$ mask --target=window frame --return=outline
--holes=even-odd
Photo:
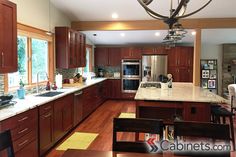
[[[36,83],[32,83],[32,61],[30,57],[32,57],[32,38],[36,39],[45,40],[48,42],[48,72],[49,80],[50,82],[54,82],[55,57],[54,52],[54,34],[50,35],[48,35],[46,31],[36,28],[19,23],[17,25],[17,36],[23,36],[27,37],[27,56],[28,60],[27,63],[28,79],[28,83],[25,87],[26,89],[34,87],[36,87]],[[5,74],[4,77],[4,92],[6,93],[10,91],[14,91],[19,88],[19,86],[9,87],[8,84],[8,74]],[[42,81],[38,83],[40,84],[44,84],[48,81]]]

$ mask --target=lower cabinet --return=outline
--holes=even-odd
[[[37,157],[38,155],[38,112],[37,108],[35,108],[12,117],[0,122],[0,131],[2,131],[10,129],[12,138],[15,155],[17,157],[23,157],[28,156]],[[5,157],[6,155],[0,153],[0,157],[1,156]]]
[[[74,114],[74,120],[73,124],[75,125],[73,125],[74,127],[79,124],[79,122],[83,121],[82,120],[82,113],[83,103],[83,99],[84,95],[82,90],[80,91],[76,91],[78,92],[74,93],[74,110],[73,108]]]
[[[64,136],[73,126],[73,94],[63,97],[58,99],[54,101],[54,116],[53,120],[54,120],[53,130],[54,138],[55,142],[56,142]]]
[[[121,80],[119,79],[109,79],[111,80],[106,80],[108,81],[107,84],[107,89],[108,93],[107,97],[110,99],[120,99],[122,97],[121,92]]]

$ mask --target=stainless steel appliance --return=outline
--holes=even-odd
[[[142,56],[142,81],[152,81],[154,82],[159,81],[157,82],[162,81],[162,80],[167,74],[167,64],[168,60],[167,55],[146,55]]]
[[[122,66],[121,64],[122,72],[122,80],[121,84],[122,92],[125,93],[135,93],[137,90],[141,81],[141,60],[125,59],[126,60],[122,60]]]

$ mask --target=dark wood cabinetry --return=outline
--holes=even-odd
[[[142,48],[142,54],[145,55],[156,55],[163,54],[167,54],[167,50],[164,48],[166,47],[160,46],[156,47],[146,47]]]
[[[56,142],[66,134],[73,126],[73,98],[74,98],[72,94],[70,95],[68,95],[62,98],[60,98],[54,101],[54,126],[53,130],[54,134],[54,138],[55,142]]]
[[[83,99],[84,95],[83,96],[83,91],[81,90],[82,91],[77,91],[74,95],[74,110],[73,108],[74,114],[74,123],[73,121],[74,127],[79,124],[82,120],[83,117],[82,116],[83,103]]]
[[[51,102],[46,104],[45,104],[39,107],[39,150],[40,156],[41,156],[52,146],[54,141],[53,132],[53,117],[54,119],[53,112],[53,102]]]
[[[30,110],[0,122],[0,131],[2,131],[10,129],[13,142],[14,151],[16,157],[21,157],[28,156],[30,151],[31,156],[37,157],[38,155],[38,112],[37,108]]]
[[[141,59],[142,57],[141,48],[129,47],[125,47],[127,48],[122,48],[121,53],[121,58],[124,59]]]
[[[59,68],[64,68],[68,69],[69,68],[73,68],[82,67],[86,65],[86,52],[85,45],[86,47],[85,39],[85,35],[79,32],[67,27],[57,27],[55,28],[56,46],[56,67]]]
[[[174,82],[192,82],[193,76],[193,47],[173,47],[175,48],[171,48],[168,52],[168,73],[171,73],[173,76]]]
[[[113,48],[103,47],[99,47],[95,49],[95,65],[98,66],[120,66],[121,62],[121,48],[111,47]]]
[[[109,79],[111,80],[107,80],[107,87],[108,93],[107,97],[110,99],[120,99],[122,95],[121,94],[121,80],[119,79]]]
[[[17,71],[18,64],[17,63],[17,27],[16,8],[16,4],[13,3],[7,0],[1,0],[0,3],[0,73],[8,73]]]

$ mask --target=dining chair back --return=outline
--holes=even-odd
[[[228,86],[229,96],[231,107],[231,111],[232,113],[235,109],[236,111],[236,84],[231,84],[229,85]]]
[[[229,125],[225,124],[219,124],[204,122],[199,122],[181,121],[177,121],[175,122],[174,123],[174,137],[175,141],[179,141],[179,137],[185,137],[190,138],[189,142],[194,142],[190,140],[193,138],[208,139],[212,139],[214,145],[214,141],[218,140],[223,141],[225,146],[230,146],[230,132]],[[191,156],[204,157],[230,157],[230,150],[225,150],[227,151],[218,151],[210,152],[202,151],[190,152],[192,151],[186,152],[177,152],[174,154]]]
[[[0,134],[0,157],[1,155],[1,151],[2,153],[5,149],[7,152],[8,157],[14,157],[14,151],[12,142],[10,130],[6,130],[8,131],[5,131],[1,133]]]
[[[152,119],[134,118],[136,119],[126,118],[114,118],[113,125],[113,151],[132,152],[146,153],[150,152],[145,141],[139,141],[136,137],[136,140],[134,141],[118,141],[117,138],[117,133],[120,132],[132,132],[136,133],[136,136],[139,133],[148,133],[152,134],[159,135],[159,140],[163,139],[163,122],[162,120]]]

